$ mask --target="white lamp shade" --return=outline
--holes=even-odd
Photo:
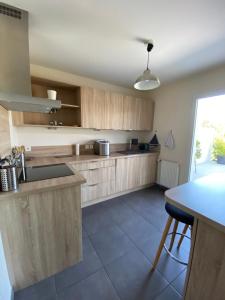
[[[136,81],[135,80],[134,88],[138,90],[151,90],[156,88],[160,86],[160,82],[158,78],[154,75],[151,73],[149,69],[148,69],[144,71],[142,75],[138,77]]]

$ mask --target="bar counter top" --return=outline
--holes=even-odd
[[[168,202],[192,215],[196,218],[205,222],[215,227],[219,230],[225,232],[225,174],[221,173],[216,173],[218,174],[213,174],[179,186],[166,191],[165,195]]]

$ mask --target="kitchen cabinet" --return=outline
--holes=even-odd
[[[100,89],[85,87],[81,87],[81,111],[82,127],[85,128],[108,129],[116,129],[120,130],[123,129],[123,95],[116,93],[111,93]]]
[[[154,109],[153,102],[148,99],[136,98],[132,96],[125,96],[121,94],[87,87],[81,87],[81,111],[82,127],[85,128],[108,129],[121,130],[152,130],[153,116]]]
[[[154,106],[152,101],[148,99],[137,98],[130,96],[124,96],[124,110],[123,129],[126,130],[152,130],[153,118]]]
[[[84,128],[88,128],[105,129],[106,119],[106,112],[105,114],[106,106],[106,99],[107,93],[106,91],[94,88],[86,87],[81,87],[81,119],[82,127]]]
[[[116,193],[122,192],[127,190],[154,183],[156,180],[156,173],[157,155],[151,154],[152,155],[143,155],[121,158],[117,158],[116,171]]]
[[[118,93],[110,92],[112,93],[108,93],[106,99],[106,105],[105,109],[106,119],[105,117],[106,122],[104,127],[106,128],[104,129],[110,129],[119,130],[123,129],[123,120],[124,108],[124,104],[123,95],[122,95]]]
[[[47,89],[56,90],[57,94],[57,99],[61,100],[63,105],[61,109],[54,113],[49,114],[45,113],[19,112],[12,112],[13,125],[18,126],[51,126],[50,123],[54,122],[55,126],[62,126],[79,127],[81,126],[80,95],[80,87],[65,84],[47,80],[35,78],[32,78],[32,96],[37,97],[42,97],[44,102],[47,97]]]
[[[78,263],[82,258],[82,237],[81,206],[80,185],[64,185],[64,187],[52,187],[38,191],[31,190],[17,195],[18,191],[14,193],[2,193],[0,203],[0,229],[3,243],[6,255],[7,266],[9,271],[10,280],[14,290],[18,290],[24,288],[61,271],[66,268]]]
[[[86,206],[105,199],[114,197],[121,193],[128,191],[137,189],[141,187],[147,186],[156,182],[156,169],[158,153],[151,153],[149,154],[145,154],[130,156],[126,156],[113,159],[101,159],[92,161],[74,162],[70,163],[72,168],[80,172],[82,176],[86,179],[86,183],[82,185],[81,192],[82,206]]]
[[[115,193],[115,159],[110,159],[108,160],[101,160],[88,162],[76,163],[70,163],[73,169],[77,170],[83,175],[86,180],[86,184],[82,184],[81,191],[82,207],[92,203],[98,199],[106,197]]]
[[[124,96],[124,101],[123,120],[123,129],[126,130],[132,130],[136,129],[136,117],[137,119],[136,112],[136,100],[134,97],[130,96]]]
[[[13,122],[14,126],[37,126],[50,127],[54,123],[53,127],[61,126],[101,129],[126,130],[152,130],[153,114],[154,110],[153,103],[150,99],[144,99],[126,95],[97,88],[83,86],[81,87],[74,86],[42,79],[32,78],[32,96],[37,97],[46,98],[48,89],[52,89],[57,91],[57,99],[61,100],[63,105],[61,109],[56,112],[51,114],[24,112],[12,112]]]

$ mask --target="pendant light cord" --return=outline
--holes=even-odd
[[[149,50],[148,52],[147,65],[147,70],[149,70]]]

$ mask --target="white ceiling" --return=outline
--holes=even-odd
[[[155,46],[150,56],[150,67],[153,72],[160,77],[162,83],[166,82],[202,69],[225,62],[225,0],[190,0],[186,1],[178,0],[109,0],[5,0],[6,3],[28,10],[30,14],[30,54],[32,63],[47,66],[116,84],[131,87],[136,78],[146,68],[146,48],[138,39],[153,39]]]

